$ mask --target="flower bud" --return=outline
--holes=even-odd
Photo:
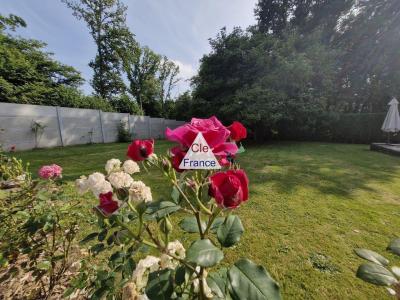
[[[171,164],[169,160],[164,158],[163,160],[162,158],[162,166],[164,171],[167,172],[168,172],[171,167]]]
[[[161,232],[163,232],[165,234],[169,234],[171,232],[173,228],[171,223],[168,217],[164,217],[160,222],[159,225]]]

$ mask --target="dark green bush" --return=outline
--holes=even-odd
[[[330,113],[326,113],[318,116],[310,116],[309,120],[300,123],[296,120],[284,122],[278,127],[278,138],[284,140],[303,140],[335,142],[350,143],[359,143],[386,142],[388,137],[387,133],[382,132],[381,127],[386,115],[385,113],[350,113],[346,114]],[[400,135],[391,134],[390,142],[400,142]]]
[[[128,126],[126,122],[122,121],[121,121],[118,126],[118,142],[130,142],[132,139],[132,137],[128,129],[127,128]]]

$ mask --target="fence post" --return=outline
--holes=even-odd
[[[128,112],[128,123],[127,121],[128,125],[128,132],[130,136],[132,136],[131,133],[131,126],[130,119],[130,115]]]
[[[151,139],[152,138],[152,134],[151,121],[151,117],[148,117],[148,123],[149,137],[147,137]]]
[[[99,114],[100,126],[101,130],[102,138],[103,143],[105,143],[104,131],[102,117],[102,111],[100,110],[98,110]]]
[[[167,121],[164,117],[163,120],[163,125],[162,134],[162,138],[165,139],[166,125],[166,121]]]
[[[58,123],[59,132],[61,144],[61,146],[64,146],[64,142],[62,133],[63,131],[63,127],[62,120],[60,112],[60,107],[58,106],[56,106],[56,112]]]

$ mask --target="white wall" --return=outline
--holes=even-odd
[[[147,116],[140,116],[130,115],[126,113],[118,113],[104,112],[97,110],[46,106],[4,103],[0,103],[0,143],[4,150],[9,150],[11,146],[15,145],[17,150],[21,150],[32,149],[36,147],[35,133],[32,130],[32,123],[39,122],[46,127],[38,137],[37,142],[39,148],[42,148],[80,144],[93,143],[107,143],[116,142],[118,133],[117,129],[120,122],[125,122],[134,138],[152,138],[159,139],[164,137],[166,127],[175,128],[183,124],[185,122],[158,118],[151,118]]]

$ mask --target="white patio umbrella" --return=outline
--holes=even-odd
[[[398,109],[398,105],[399,103],[396,98],[393,98],[388,104],[390,107],[383,124],[381,130],[388,133],[388,143],[390,143],[390,133],[400,132],[400,117]]]

